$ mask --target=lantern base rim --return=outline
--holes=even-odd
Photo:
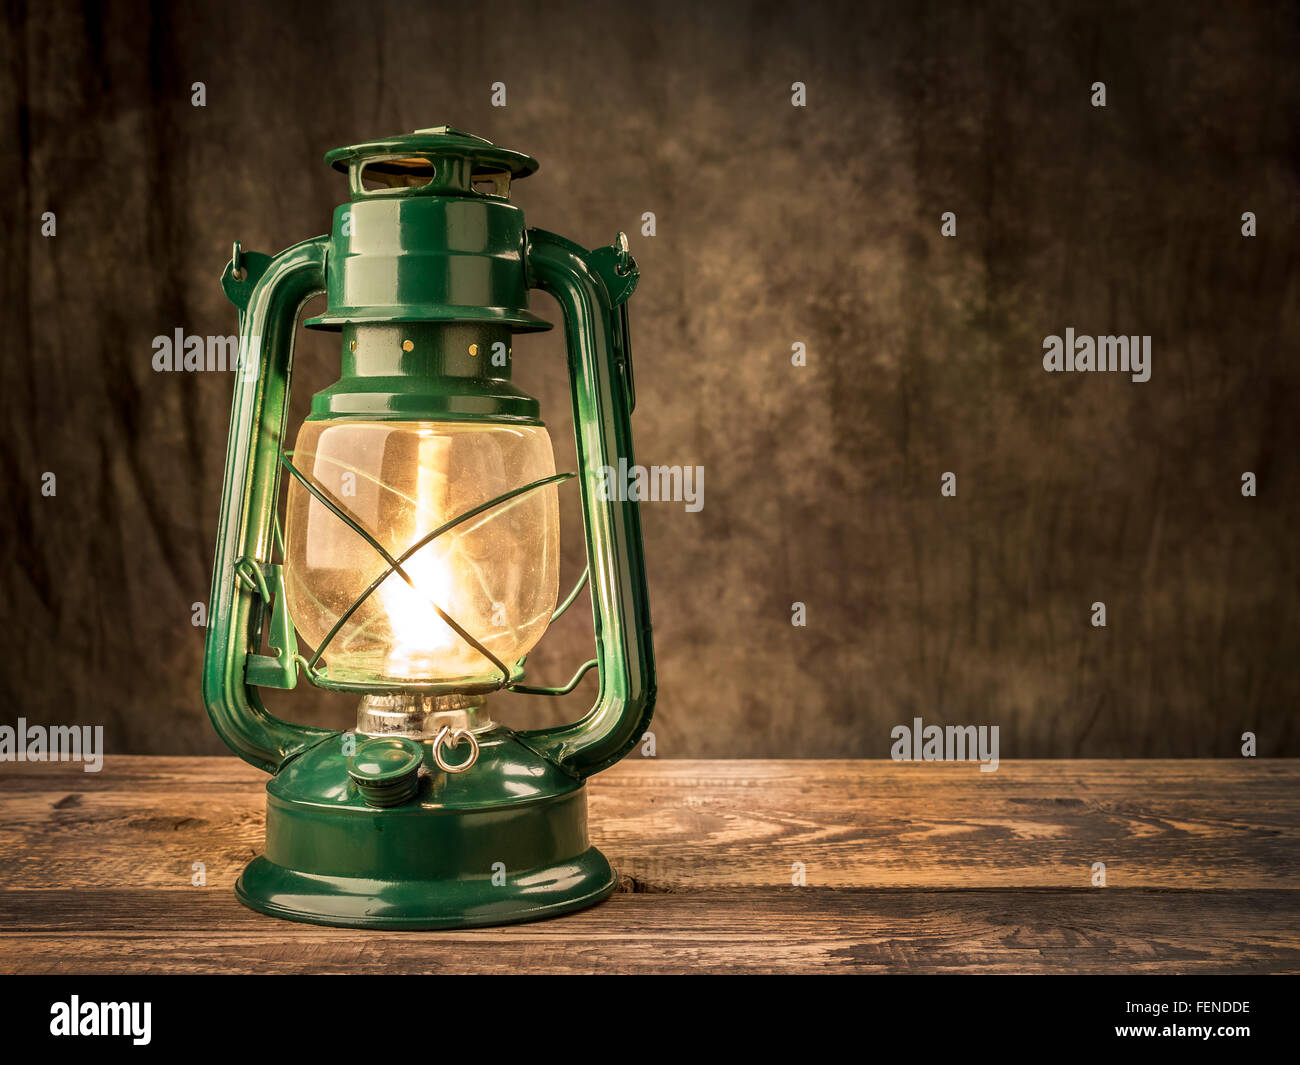
[[[594,846],[557,866],[529,871],[526,884],[510,882],[497,887],[480,878],[384,882],[354,877],[310,874],[278,866],[262,855],[250,862],[236,883],[235,895],[244,906],[269,916],[313,924],[355,928],[401,930],[430,930],[492,926],[543,919],[595,905],[613,893],[618,879],[608,861]]]

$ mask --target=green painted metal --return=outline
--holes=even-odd
[[[479,736],[480,756],[472,771],[450,775],[435,768],[431,745],[424,746],[417,794],[403,805],[372,807],[348,770],[343,738],[319,745],[292,762],[268,784],[266,853],[247,866],[235,889],[241,901],[260,912],[301,921],[368,928],[429,929],[506,923],[555,915],[598,902],[612,891],[617,880],[607,860],[589,843],[585,788],[533,751],[507,729],[497,729]]]
[[[335,211],[334,232],[270,257],[236,248],[221,284],[240,312],[241,340],[252,356],[236,381],[204,667],[204,698],[216,730],[238,755],[275,775],[268,784],[267,853],[248,866],[236,889],[242,901],[261,912],[322,923],[381,928],[437,928],[524,920],[588,906],[613,890],[614,873],[587,839],[584,779],[628,753],[648,726],[656,681],[637,503],[600,498],[601,467],[632,461],[630,414],[635,401],[626,309],[638,276],[624,241],[590,252],[553,234],[524,228],[522,213],[507,200],[508,183],[537,169],[532,159],[446,127],[332,151],[326,160],[349,175],[352,200]],[[324,290],[326,312],[307,324],[340,330],[343,346],[341,379],[315,397],[311,417],[387,417],[539,424],[536,401],[510,384],[511,335],[548,326],[527,308],[531,287],[553,294],[564,316],[597,653],[562,690],[523,685],[523,663],[502,664],[502,686],[551,694],[569,691],[594,664],[601,681],[592,709],[574,725],[517,733],[501,727],[479,736],[479,761],[463,774],[442,772],[428,743],[390,742],[378,753],[349,734],[283,722],[265,711],[258,686],[289,686],[303,660],[284,609],[275,514],[282,469],[302,478],[283,449],[295,325],[304,301]],[[361,693],[391,689],[331,683],[315,654],[306,674],[318,686]],[[374,191],[363,179],[373,171],[388,185]],[[493,345],[506,345],[504,360],[490,361]],[[402,558],[385,557],[391,571],[401,573]],[[259,654],[265,625],[272,655]]]
[[[245,558],[237,563],[236,570],[239,577],[248,576],[257,590],[264,610],[266,603],[272,603],[270,623],[267,630],[267,641],[274,655],[252,654],[248,656],[245,672],[248,683],[253,686],[291,689],[296,686],[298,677],[295,633],[288,615],[282,566],[274,563],[262,563]]]
[[[572,692],[587,673],[598,666],[598,659],[591,659],[580,666],[570,680],[563,686],[553,687],[528,685],[516,682],[509,685],[509,691],[519,693],[549,696],[561,696]]]
[[[512,384],[513,349],[511,331],[505,326],[434,322],[344,324],[341,380],[313,396],[310,418],[319,420],[355,416],[371,420],[450,420],[541,425],[538,401]]]
[[[552,623],[564,614],[573,604],[589,581],[590,575],[590,567],[584,567],[583,573],[563,602],[556,608],[550,619]]]
[[[418,879],[383,876],[350,877],[309,874],[273,863],[267,856],[255,858],[244,870],[235,888],[237,898],[249,908],[274,917],[323,925],[397,931],[435,930],[502,925],[554,917],[592,906],[611,895],[618,880],[607,859],[593,846],[575,855],[529,871],[498,886],[490,877],[459,875]],[[512,840],[546,831],[556,838],[578,834],[572,825],[586,813],[585,794],[556,809],[535,808],[527,818],[506,826],[493,824]],[[411,846],[428,846],[425,832],[416,838]],[[487,818],[475,817],[465,827]]]
[[[221,283],[241,311],[241,367],[236,373],[209,612],[203,676],[204,701],[211,721],[225,743],[249,763],[273,773],[303,751],[336,733],[283,721],[268,713],[257,689],[246,681],[246,665],[258,645],[266,602],[237,578],[239,560],[268,561],[280,478],[279,458],[285,431],[286,403],[296,320],[303,303],[324,289],[324,267],[329,243],[323,236],[297,245],[272,258],[246,253],[245,278],[237,280],[234,260],[227,267]]]
[[[485,139],[447,125],[415,131],[411,133],[332,150],[325,155],[326,163],[343,173],[356,176],[367,163],[400,176],[409,174],[422,181],[428,179],[433,182],[421,188],[402,189],[404,194],[444,195],[451,193],[470,194],[472,178],[503,171],[517,181],[537,171],[539,163],[530,156],[498,146]],[[354,176],[349,182],[354,196],[364,193]]]
[[[350,174],[351,201],[335,209],[327,278],[328,310],[305,324],[318,328],[339,328],[348,323],[450,321],[504,326],[516,332],[550,329],[550,324],[530,311],[523,258],[525,224],[522,211],[499,195],[476,191],[473,179],[501,171],[520,178],[536,169],[535,160],[443,126],[444,133],[432,130],[335,150],[325,156],[328,163]],[[387,169],[402,177],[431,182],[423,187],[364,188],[359,175],[368,168]]]
[[[370,806],[383,808],[402,805],[415,797],[419,789],[419,771],[423,761],[423,746],[409,738],[396,736],[374,738],[361,744],[347,760],[346,765],[348,774],[364,802]]]
[[[635,501],[601,499],[601,467],[617,468],[620,457],[634,465],[630,420],[632,389],[627,337],[610,295],[611,288],[626,301],[636,284],[635,263],[621,263],[616,255],[598,256],[563,238],[534,228],[529,231],[528,261],[531,284],[550,293],[561,306],[565,323],[580,482],[584,508],[600,685],[596,701],[587,715],[573,725],[522,733],[520,738],[579,780],[610,766],[631,750],[650,723],[656,691],[651,627],[638,506]]]

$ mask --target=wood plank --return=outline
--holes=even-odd
[[[1109,887],[1267,889],[1300,887],[1300,763],[1280,760],[1061,762],[1004,762],[996,773],[983,774],[970,765],[845,761],[644,761],[632,759],[593,779],[591,786],[592,837],[641,890],[681,892],[726,887],[779,887],[789,884],[793,862],[804,862],[811,887],[930,888],[1090,887],[1093,862],[1105,862]],[[188,886],[194,861],[203,861],[213,886],[229,885],[262,845],[264,776],[234,759],[112,757],[98,775],[67,765],[7,764],[0,769],[0,888],[49,889],[129,884],[163,889]]]
[[[591,782],[592,835],[623,871],[622,891],[600,907],[554,921],[445,934],[356,932],[275,921],[240,907],[230,889],[243,864],[262,848],[264,776],[232,758],[118,758],[95,775],[67,765],[0,766],[0,972],[715,972],[1300,972],[1300,764],[1287,761],[1006,762],[992,775],[970,766],[846,761],[758,762],[626,761]],[[1092,862],[1106,862],[1108,887],[1091,887]],[[207,887],[189,886],[195,860],[206,863]],[[805,863],[808,887],[790,886],[793,862]]]
[[[0,895],[0,928],[29,930],[0,932],[0,971],[21,973],[146,972],[314,973],[707,972],[784,973],[1047,973],[1055,972],[1224,973],[1300,970],[1300,949],[1295,932],[1300,893],[1269,891],[904,891],[792,888],[658,895],[619,893],[599,907],[556,920],[481,930],[433,933],[377,933],[323,928],[273,920],[244,909],[224,890],[173,891],[9,892]]]

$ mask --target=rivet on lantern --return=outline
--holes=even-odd
[[[614,890],[615,874],[587,836],[585,780],[632,751],[651,720],[655,673],[637,501],[605,498],[596,471],[630,461],[633,395],[626,305],[639,276],[625,240],[591,251],[525,223],[508,186],[538,169],[535,160],[446,125],[330,151],[325,161],[348,177],[351,196],[332,233],[269,257],[235,247],[224,284],[241,317],[241,344],[257,361],[257,374],[237,374],[204,662],[204,702],[218,734],[242,758],[269,773],[266,852],[247,865],[235,888],[244,905],[277,917],[358,928],[429,929],[505,923],[552,916],[594,904]],[[512,349],[512,335],[551,328],[528,307],[530,287],[550,293],[564,311],[579,474],[559,472],[538,402],[510,381],[511,365],[465,364],[456,352]],[[297,309],[323,292],[327,308],[306,327],[344,333],[341,379],[316,394],[291,450],[283,450]],[[559,687],[524,683],[526,658],[544,633],[590,583],[598,653]],[[491,692],[567,695],[593,667],[601,673],[594,706],[573,725],[517,732],[494,723],[485,706]],[[319,689],[361,697],[355,733],[295,724],[269,715],[256,688],[294,688],[302,677]],[[587,569],[561,602],[558,582],[560,485],[570,479],[582,493]],[[528,623],[503,628],[496,619],[503,609]],[[485,878],[498,862],[508,871],[504,885]],[[286,485],[285,528],[280,530],[280,485]]]

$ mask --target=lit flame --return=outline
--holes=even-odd
[[[415,587],[395,572],[387,577],[376,592],[388,615],[394,640],[387,656],[387,671],[390,676],[414,679],[453,674],[464,653],[463,640],[434,609],[434,602],[454,619],[458,582],[449,542],[455,534],[450,532],[427,544],[401,565]],[[449,441],[422,430],[418,448],[418,470],[411,525],[397,541],[403,547],[411,545],[445,521]]]

